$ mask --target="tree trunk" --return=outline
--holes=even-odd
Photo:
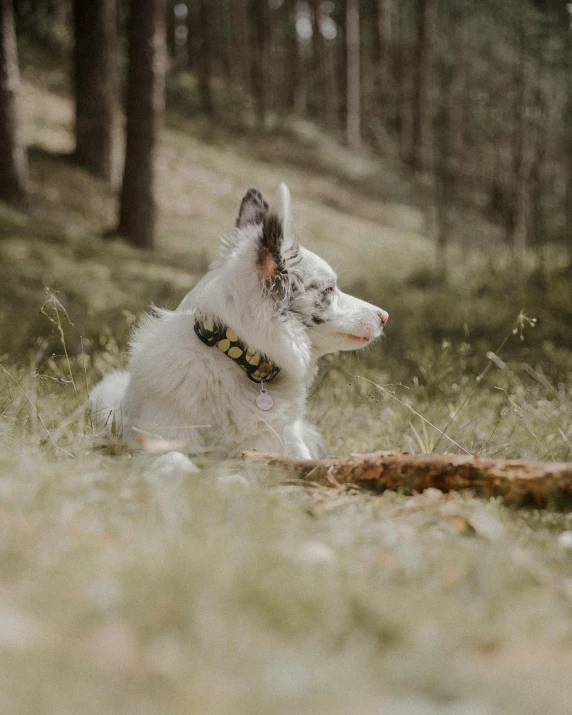
[[[284,100],[286,110],[292,112],[296,110],[298,106],[300,85],[300,56],[298,40],[298,35],[296,27],[297,13],[297,0],[285,0],[284,4],[286,15],[285,20],[286,24],[285,41],[286,70],[284,74],[285,80],[285,85]]]
[[[223,77],[227,80],[231,78],[230,40],[229,15],[228,9],[224,0],[206,0],[210,7],[211,16],[210,34],[211,56],[218,61],[218,66],[215,66],[215,76],[218,70]]]
[[[233,83],[244,90],[248,88],[249,64],[248,27],[248,18],[245,0],[230,0],[231,53],[231,79]]]
[[[17,95],[19,87],[19,72],[12,0],[0,0],[0,200],[16,204],[25,204],[27,177],[27,158],[18,128],[17,107]]]
[[[531,463],[513,460],[493,460],[479,457],[454,455],[416,456],[405,454],[382,452],[354,456],[348,459],[305,460],[282,455],[246,452],[242,455],[247,460],[286,467],[294,472],[296,476],[305,481],[331,487],[353,486],[381,493],[386,490],[401,491],[407,494],[418,493],[429,488],[435,488],[444,492],[470,490],[483,498],[502,497],[506,503],[515,506],[565,508],[572,506],[572,463]]]
[[[346,35],[347,57],[347,71],[346,128],[346,137],[348,145],[355,150],[359,149],[361,142],[361,86],[360,63],[360,43],[359,4],[358,0],[346,0]]]
[[[198,60],[197,53],[200,41],[199,12],[198,0],[188,0],[187,5],[187,14],[186,18],[187,32],[187,58],[186,67],[192,71],[197,71],[198,65]]]
[[[207,115],[212,117],[214,113],[214,107],[211,86],[212,62],[212,42],[213,38],[211,30],[211,12],[212,8],[208,8],[209,0],[199,0],[198,15],[198,27],[199,31],[196,35],[197,43],[198,85],[202,109]]]
[[[114,100],[114,64],[113,59],[116,37],[116,0],[74,0],[74,35],[75,39],[74,56],[75,122],[75,133],[76,147],[74,157],[77,162],[93,174],[107,181],[112,179],[112,159]]]
[[[449,103],[449,120],[450,142],[449,162],[450,174],[458,177],[456,182],[451,182],[451,200],[455,195],[461,196],[464,190],[460,183],[467,177],[467,168],[465,160],[465,134],[471,117],[467,113],[469,102],[470,81],[468,77],[469,66],[467,48],[469,41],[466,21],[466,9],[463,3],[451,7],[453,25],[452,29],[453,37],[452,54],[456,59],[451,68],[451,81]],[[442,32],[440,25],[438,30]]]
[[[526,185],[526,175],[525,150],[527,142],[526,128],[527,80],[526,55],[527,51],[526,20],[525,8],[515,7],[516,21],[516,38],[519,50],[519,62],[516,70],[514,115],[515,117],[512,141],[512,176],[511,205],[506,214],[506,231],[509,244],[515,253],[522,256],[526,246],[526,220],[525,215],[526,197],[525,193]]]
[[[459,9],[439,4],[439,29],[447,37],[454,52],[455,61],[452,61],[447,50],[441,52],[437,65],[437,81],[438,97],[434,117],[432,161],[435,192],[435,203],[437,223],[436,260],[436,274],[443,285],[448,281],[448,266],[447,253],[450,235],[450,205],[454,188],[452,177],[452,141],[453,121],[458,118],[455,111],[457,104],[454,90],[455,76],[459,71],[457,66],[460,50]]]
[[[447,61],[443,61],[440,70],[440,94],[439,105],[435,118],[433,160],[434,171],[435,203],[437,222],[436,260],[436,274],[442,284],[446,284],[448,277],[447,251],[449,242],[449,204],[451,197],[450,167],[451,131],[451,80],[452,70]]]
[[[120,200],[120,210],[118,232],[136,246],[149,249],[154,248],[156,216],[154,182],[157,139],[164,109],[165,74],[166,56],[164,18],[164,0],[131,0],[128,28],[128,65],[126,111],[126,156]]]
[[[565,44],[566,60],[568,72],[567,75],[567,103],[565,117],[565,145],[566,167],[565,210],[566,221],[565,224],[565,238],[568,255],[569,268],[572,270],[572,28],[567,27]]]
[[[431,72],[431,52],[434,29],[434,16],[436,8],[436,0],[419,0],[417,20],[417,32],[415,52],[415,69],[413,107],[413,125],[412,148],[410,163],[415,170],[422,170],[427,164],[427,150],[429,146],[429,138],[431,119],[430,94]]]
[[[176,0],[165,0],[165,11],[166,45],[166,50],[168,58],[176,60],[178,55],[177,49],[176,32],[176,23],[174,9]],[[81,0],[76,0],[76,2],[81,2]]]
[[[388,109],[393,97],[390,67],[391,67],[392,45],[392,28],[391,24],[392,10],[392,0],[377,0],[377,25],[374,31],[377,38],[375,45],[376,51],[379,97],[382,115],[386,124],[389,114]]]
[[[543,177],[549,130],[548,122],[549,122],[548,112],[543,99],[540,87],[537,93],[536,101],[540,118],[534,134],[533,147],[533,154],[530,167],[528,186],[528,201],[530,209],[530,218],[527,229],[528,243],[534,250],[541,264],[543,264],[545,223],[543,208]]]
[[[337,44],[338,48],[336,66],[338,85],[337,91],[338,95],[338,110],[339,124],[345,131],[347,123],[347,0],[340,0],[339,6],[336,6],[336,20],[339,37]]]
[[[407,19],[404,4],[397,3],[395,9],[396,38],[392,55],[393,60],[392,67],[392,74],[394,79],[395,95],[394,123],[398,133],[400,156],[405,162],[410,156],[410,139],[409,124],[407,120],[409,105],[406,88],[407,26]]]
[[[252,92],[254,99],[257,121],[259,129],[263,129],[266,121],[267,105],[267,88],[266,84],[267,76],[267,48],[270,38],[269,7],[265,0],[251,0],[250,5],[251,10],[250,17],[250,31],[252,44],[251,63],[250,71]]]
[[[309,82],[310,90],[308,100],[308,108],[311,115],[317,117],[323,116],[325,108],[324,104],[325,94],[324,96],[325,82],[326,78],[324,68],[324,44],[321,32],[321,0],[310,0],[309,4],[311,15],[312,32],[310,74]]]

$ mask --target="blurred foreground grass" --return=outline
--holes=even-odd
[[[204,129],[172,117],[161,149],[161,252],[151,257],[97,236],[114,222],[112,195],[56,153],[70,151],[70,109],[67,97],[26,84],[25,102],[32,153],[32,203],[27,216],[0,208],[0,711],[8,713],[215,713],[459,715],[566,713],[572,712],[572,516],[556,513],[506,510],[500,503],[431,492],[410,498],[390,493],[381,496],[284,484],[283,475],[236,463],[208,463],[200,475],[160,476],[132,459],[128,445],[102,443],[85,414],[86,393],[103,369],[125,365],[127,331],[150,301],[173,308],[204,271],[220,233],[231,227],[242,190],[253,183],[268,191],[283,177],[292,185],[299,237],[339,267],[343,286],[379,303],[391,313],[386,339],[366,352],[326,358],[310,398],[310,411],[335,454],[390,449],[424,452],[465,450],[494,456],[554,460],[572,459],[572,370],[569,278],[554,259],[549,268],[515,270],[507,256],[454,257],[450,287],[436,285],[431,273],[432,250],[418,209],[378,201],[371,194],[377,167],[362,167],[369,191],[360,193],[355,167],[345,183],[327,146],[328,167],[308,165],[309,150],[297,143],[286,153],[283,138],[261,139],[255,152],[235,137],[204,137]],[[54,288],[73,325],[51,295],[43,287]]]

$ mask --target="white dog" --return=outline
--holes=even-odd
[[[258,190],[250,189],[243,198],[234,231],[223,240],[220,257],[174,312],[156,309],[136,328],[132,339],[129,370],[111,372],[91,391],[90,406],[99,429],[112,427],[128,438],[158,439],[164,443],[176,443],[178,453],[170,453],[176,463],[186,459],[180,452],[191,455],[207,451],[221,457],[236,457],[244,450],[278,452],[309,459],[320,455],[321,440],[316,429],[305,421],[306,393],[314,377],[317,359],[326,353],[362,347],[379,337],[389,315],[380,308],[345,294],[337,286],[335,273],[325,261],[299,245],[293,233],[289,189],[281,183],[270,208]]]

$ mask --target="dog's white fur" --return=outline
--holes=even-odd
[[[320,455],[322,442],[317,429],[305,421],[307,389],[313,381],[317,359],[327,353],[360,347],[379,337],[388,314],[377,307],[346,294],[337,288],[335,273],[324,260],[298,245],[293,233],[289,190],[281,183],[269,208],[258,192],[250,190],[244,198],[236,229],[224,240],[220,256],[200,282],[189,292],[175,311],[155,309],[144,318],[133,334],[129,370],[111,372],[90,392],[90,405],[98,429],[108,429],[113,425],[124,437],[144,437],[177,443],[178,451],[190,455],[208,451],[222,457],[236,457],[244,450],[270,451],[310,458]],[[244,342],[269,356],[282,370],[266,387],[275,402],[270,411],[260,411],[255,402],[261,387],[249,380],[244,370],[216,348],[204,345],[194,332],[195,315],[215,317],[234,330]],[[265,220],[274,220],[274,237]],[[276,242],[276,226],[281,232]],[[180,463],[180,453],[173,460]]]

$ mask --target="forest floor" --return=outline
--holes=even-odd
[[[433,278],[434,252],[420,198],[396,169],[347,152],[308,127],[297,128],[297,136],[233,134],[172,114],[163,134],[159,158],[160,249],[152,256],[100,238],[113,224],[116,207],[112,191],[70,164],[72,105],[62,89],[26,75],[23,100],[31,162],[31,206],[26,214],[0,207],[0,707],[8,713],[80,713],[326,714],[462,715],[572,713],[572,515],[506,508],[498,502],[430,491],[412,498],[390,492],[381,496],[284,484],[283,474],[235,462],[205,463],[201,474],[162,477],[131,461],[129,445],[106,442],[92,430],[85,409],[87,391],[105,368],[125,365],[127,332],[150,302],[173,308],[216,255],[218,236],[231,228],[243,191],[253,184],[269,194],[281,179],[291,186],[298,237],[338,268],[342,286],[378,303],[391,314],[386,340],[364,352],[326,358],[310,400],[311,417],[324,432],[332,454],[392,449],[418,453],[467,451],[492,456],[552,460],[572,460],[572,298],[568,277],[554,256],[541,271],[533,264],[516,267],[505,254],[450,254],[450,284],[442,285]]]

